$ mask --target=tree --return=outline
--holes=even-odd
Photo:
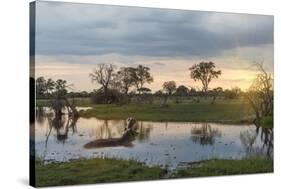
[[[144,87],[139,89],[140,90],[142,94],[147,94],[151,93],[151,89]]]
[[[188,88],[186,87],[187,86],[182,85],[178,86],[178,88],[176,90],[175,94],[179,96],[186,96],[188,93]]]
[[[157,96],[162,96],[163,94],[162,90],[159,90],[155,92],[154,95]]]
[[[63,96],[67,94],[67,89],[69,86],[67,85],[67,81],[65,80],[59,79],[55,82],[55,86],[56,94],[59,96]]]
[[[238,98],[241,93],[242,93],[242,90],[238,87],[232,87],[234,88],[229,89],[231,90],[227,89],[224,91],[224,95],[226,98],[233,99]]]
[[[67,81],[62,79],[58,79],[54,84],[54,91],[52,94],[51,106],[55,112],[55,118],[56,116],[59,120],[61,118],[62,114],[62,110],[65,106],[66,107],[68,111],[68,115],[74,117],[72,118],[78,117],[78,112],[74,104],[74,100],[71,104],[67,98],[67,88],[71,88],[72,84],[67,84]]]
[[[105,103],[109,103],[107,101],[108,91],[108,87],[111,82],[112,82],[114,74],[115,66],[111,64],[108,65],[104,64],[99,64],[97,68],[93,70],[93,72],[89,74],[90,77],[92,82],[95,82],[101,85],[103,90],[105,99]]]
[[[139,94],[142,94],[142,89],[144,88],[144,84],[146,83],[151,84],[149,83],[153,82],[153,78],[150,73],[150,69],[151,68],[140,65],[136,68],[132,68],[130,69],[132,80],[132,82],[137,89],[137,92],[138,90]]]
[[[47,90],[46,81],[44,77],[38,77],[36,80],[36,93],[37,97],[45,96],[43,95],[45,94]]]
[[[211,91],[213,95],[213,99],[212,103],[213,105],[215,101],[218,96],[222,93],[223,93],[223,88],[222,87],[218,87],[216,88],[215,88]]]
[[[55,82],[50,78],[49,78],[46,83],[46,88],[47,94],[53,93],[52,92],[55,88]]]
[[[134,71],[133,68],[129,67],[123,67],[117,72],[114,83],[116,88],[119,88],[120,92],[124,93],[126,96],[128,93],[129,89],[133,84],[132,72]]]
[[[256,116],[257,119],[261,119],[263,117],[269,116],[273,116],[273,77],[271,73],[266,72],[266,71],[263,67],[262,63],[258,63],[254,65],[257,67],[259,74],[258,72],[257,76],[248,90],[245,95],[249,102],[255,112]]]
[[[176,91],[176,82],[174,81],[166,81],[168,82],[164,82],[162,86],[164,91],[166,91],[169,96],[173,94],[172,93]]]
[[[202,90],[206,95],[207,93],[209,84],[213,78],[218,78],[220,74],[221,76],[221,70],[215,70],[215,64],[212,62],[201,62],[198,64],[196,64],[189,68],[189,69],[191,72],[190,77],[196,81],[200,80],[203,86]]]

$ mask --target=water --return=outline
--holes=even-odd
[[[113,157],[123,159],[132,159],[143,162],[148,165],[159,165],[171,169],[191,163],[212,158],[224,158],[239,159],[251,154],[272,156],[273,152],[273,131],[257,127],[254,125],[230,125],[210,123],[170,122],[160,122],[138,121],[138,132],[125,140],[119,140],[124,133],[126,122],[125,120],[101,120],[94,118],[80,118],[76,120],[69,119],[64,115],[61,120],[55,120],[49,109],[46,108],[37,113],[35,125],[35,147],[36,155],[46,162],[63,162],[80,158],[103,157]],[[103,142],[97,145],[99,141]]]

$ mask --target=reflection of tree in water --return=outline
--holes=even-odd
[[[134,146],[132,142],[137,138],[135,137],[139,134],[137,132],[132,130],[127,130],[122,136],[118,138],[112,138],[100,139],[96,139],[85,144],[84,147],[84,148],[88,149],[95,148],[115,147],[121,146],[128,147],[132,147]]]
[[[191,135],[192,133],[191,140],[195,143],[199,143],[201,145],[213,145],[215,142],[215,138],[217,137],[221,137],[221,131],[220,133],[219,129],[212,129],[211,125],[210,125],[207,123],[203,123],[201,127],[193,127],[191,130]]]
[[[240,140],[245,149],[247,154],[251,154],[254,150],[253,148],[253,144],[255,143],[257,137],[257,133],[254,131],[246,130],[248,131],[241,132],[240,135]]]
[[[66,116],[66,115],[64,116],[55,116],[54,118],[48,117],[49,129],[50,129],[46,139],[46,146],[50,134],[53,128],[54,128],[56,132],[55,135],[57,139],[57,141],[64,143],[68,137],[69,131],[70,130],[71,130],[73,134],[77,132],[76,121],[77,123],[78,117]]]
[[[101,123],[103,124],[98,125],[97,129],[95,131],[95,135],[97,139],[110,138],[112,138],[112,128],[109,127],[108,120],[105,120]]]
[[[44,122],[46,118],[46,113],[44,109],[44,107],[40,106],[36,106],[36,114],[35,112],[36,117],[36,121],[41,124],[38,125],[42,125],[43,121]]]
[[[149,135],[152,128],[152,126],[148,124],[149,125],[144,125],[143,122],[138,122],[133,118],[129,118],[126,120],[115,122],[114,121],[110,122],[114,125],[114,127],[110,127],[107,120],[104,120],[103,124],[99,125],[99,126],[96,133],[96,139],[85,144],[84,148],[88,149],[95,148],[114,147],[121,146],[128,147],[132,147],[133,145],[133,141],[137,140],[141,141],[145,141],[149,139]],[[115,131],[120,135],[119,137],[115,137],[113,136],[114,131]],[[111,129],[116,129],[113,131],[114,130]]]
[[[119,146],[130,147],[134,147],[133,143],[140,134],[141,132],[141,135],[146,135],[142,133],[146,133],[148,132],[144,129],[140,129],[139,125],[135,119],[128,119],[122,122],[124,123],[120,125],[120,121],[116,122],[111,122],[115,124],[114,127],[110,127],[107,120],[104,120],[104,123],[100,125],[99,126],[96,133],[96,139],[85,144],[84,148],[88,149],[95,148],[116,147]],[[118,137],[114,137],[113,138],[112,133],[114,133],[113,128],[121,135]]]
[[[151,124],[144,125],[142,121],[138,122],[139,127],[138,132],[139,133],[137,137],[137,138],[140,142],[144,142],[149,140],[150,133],[152,129],[153,128]]]
[[[261,139],[263,142],[263,149],[267,150],[266,151],[267,156],[273,157],[273,127],[272,129],[268,129],[260,127],[261,131]]]
[[[108,120],[104,120],[101,124],[99,124],[95,130],[95,138],[98,139],[109,139],[116,138],[115,134],[117,133],[118,136],[122,136],[124,133],[127,123],[127,121],[126,120],[118,121],[110,121],[112,126],[109,125],[109,121]],[[143,122],[139,121],[138,123],[137,121],[137,126],[136,133],[137,131],[136,139],[141,142],[147,141],[149,138],[150,133],[152,129],[152,125],[148,124],[144,124]]]
[[[124,132],[124,130],[126,126],[126,120],[121,120],[123,121],[117,120],[103,120],[100,124],[96,125],[96,126],[94,130],[94,134],[96,139],[105,139],[117,137],[116,136],[117,133],[117,136],[121,136]],[[110,121],[110,125],[109,123]]]
[[[256,125],[256,130],[254,131],[249,131],[249,130],[240,133],[240,138],[241,142],[245,148],[247,155],[252,155],[253,153],[258,154],[256,153],[260,153],[264,154],[269,157],[273,157],[273,128],[265,128],[261,126]],[[259,136],[262,143],[262,148],[254,147],[254,144],[256,141],[258,136]]]

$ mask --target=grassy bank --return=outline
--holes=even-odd
[[[39,187],[49,186],[66,185],[84,184],[105,183],[114,182],[129,181],[150,180],[162,178],[166,174],[166,170],[162,169],[159,167],[149,167],[145,166],[141,163],[133,161],[129,161],[112,159],[106,159],[94,158],[96,159],[84,160],[76,160],[71,162],[65,163],[55,163],[46,165],[42,165],[38,160],[36,163],[36,186]]]
[[[149,121],[181,121],[204,122],[233,123],[252,123],[254,115],[250,106],[244,101],[240,99],[236,100],[217,100],[213,105],[210,100],[202,100],[198,103],[191,100],[187,100],[182,103],[175,103],[171,101],[164,107],[161,106],[159,102],[156,101],[151,104],[137,104],[135,103],[123,105],[107,104],[92,104],[89,98],[75,98],[77,106],[90,106],[94,108],[89,110],[80,112],[80,116],[88,118],[91,117],[96,117],[102,119],[125,119],[129,117],[133,117],[138,120]],[[37,100],[36,104],[42,106],[47,106],[49,102],[46,100]]]
[[[76,105],[79,106],[84,107],[91,106],[93,105],[90,98],[84,97],[86,98],[74,98]],[[36,105],[39,106],[49,106],[50,104],[50,100],[48,99],[37,99],[36,101]],[[69,102],[72,102],[72,98],[68,99],[71,101]]]
[[[250,158],[239,160],[209,160],[202,163],[193,165],[187,168],[183,168],[178,170],[178,171],[172,176],[177,178],[188,177],[194,177],[215,176],[230,175],[241,174],[262,173],[266,173],[273,172],[273,162],[271,159],[263,158],[258,158],[252,157],[254,158]]]
[[[129,117],[133,117],[138,120],[149,121],[180,121],[203,122],[234,123],[252,123],[253,119],[253,113],[250,107],[246,104],[240,101],[236,102],[237,101],[223,102],[224,101],[213,104],[206,102],[201,102],[199,103],[193,102],[181,104],[170,103],[167,107],[162,107],[158,104],[142,104],[144,105],[130,104],[121,106],[115,105],[94,105],[92,109],[80,112],[81,117],[96,117],[102,119],[125,119]]]
[[[104,183],[129,181],[152,180],[166,178],[167,171],[158,167],[148,167],[140,163],[134,161],[130,161],[111,159],[101,159],[82,160],[77,160],[66,163],[55,163],[46,165],[42,165],[38,160],[36,163],[36,187],[63,185],[85,184]],[[183,178],[194,177],[211,176],[258,173],[264,173],[273,172],[273,160],[262,158],[247,158],[249,159],[237,160],[213,160],[203,161],[186,168],[179,168],[170,178]]]

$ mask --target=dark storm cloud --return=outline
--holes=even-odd
[[[203,12],[160,9],[153,9],[129,7],[107,6],[100,5],[47,2],[37,2],[36,37],[36,53],[46,55],[70,54],[71,55],[100,55],[114,53],[125,55],[158,56],[212,56],[220,54],[222,51],[238,47],[256,46],[273,43],[273,17],[269,16],[265,16]]]

